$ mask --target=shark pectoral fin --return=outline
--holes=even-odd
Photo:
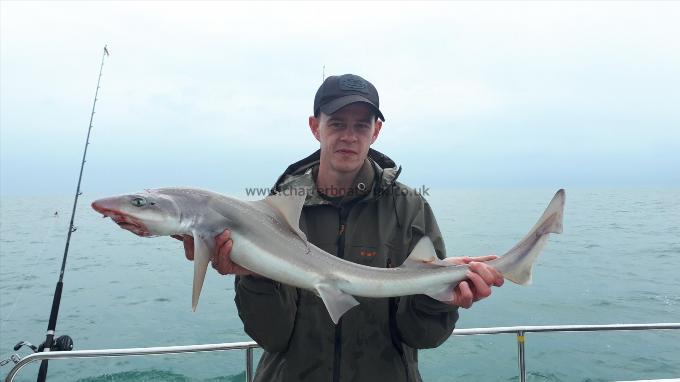
[[[439,301],[446,302],[450,302],[454,300],[454,289],[459,284],[455,283],[457,284],[452,284],[448,285],[442,289],[437,291],[425,293],[428,296]]]
[[[197,306],[207,270],[214,248],[214,240],[212,242],[203,235],[196,232],[193,233],[194,241],[194,271],[192,297],[192,310],[195,311]]]
[[[350,309],[359,304],[359,302],[351,295],[343,292],[334,286],[327,284],[318,284],[316,288],[317,293],[324,303],[334,323],[337,324],[341,317]]]
[[[430,238],[425,235],[418,242],[412,251],[404,262],[400,267],[405,268],[426,268],[451,266],[455,264],[448,263],[438,258],[433,244]]]
[[[299,225],[300,215],[306,199],[306,194],[301,192],[299,196],[296,192],[290,195],[282,194],[277,194],[269,196],[263,200],[268,205],[278,212],[285,220],[293,231],[302,239],[306,242],[308,237],[300,230]]]

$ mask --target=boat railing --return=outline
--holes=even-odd
[[[245,342],[157,347],[110,349],[65,351],[44,352],[34,353],[21,358],[10,371],[6,377],[4,382],[12,382],[19,371],[29,363],[44,360],[139,356],[207,352],[234,350],[245,350],[246,354],[245,371],[246,381],[251,382],[253,378],[253,350],[260,347],[256,342]],[[620,324],[598,325],[562,325],[540,326],[522,326],[456,329],[452,334],[457,336],[476,335],[515,334],[517,343],[519,381],[526,382],[525,333],[560,332],[611,331],[680,330],[680,323],[649,323],[647,324]]]

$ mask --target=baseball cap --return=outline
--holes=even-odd
[[[346,74],[338,76],[330,76],[326,78],[316,93],[314,101],[314,115],[318,115],[319,111],[327,114],[331,114],[344,107],[352,103],[361,102],[369,104],[374,110],[378,118],[384,121],[385,119],[379,108],[379,97],[376,88],[368,81],[358,75],[350,74]]]

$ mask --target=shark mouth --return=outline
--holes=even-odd
[[[109,217],[122,228],[131,232],[139,236],[146,237],[152,236],[147,227],[139,220],[118,210],[104,207],[93,202],[92,207],[94,209],[102,214],[104,218]]]

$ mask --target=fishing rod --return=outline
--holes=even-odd
[[[106,44],[103,49],[100,67],[94,99],[86,138],[74,200],[60,272],[53,299],[50,316],[47,329],[45,342],[37,348],[26,341],[22,341],[15,346],[15,351],[24,346],[28,346],[35,352],[48,352],[52,350],[59,351],[70,351],[73,347],[73,342],[71,338],[66,335],[54,338],[63,287],[63,282],[65,267],[69,249],[71,236],[77,229],[74,224],[74,220],[79,196],[82,195],[81,189],[81,185],[86,157],[88,147],[90,143],[90,138],[95,110],[105,57],[110,56]],[[48,368],[48,360],[43,360],[40,365],[37,382],[45,382]]]

